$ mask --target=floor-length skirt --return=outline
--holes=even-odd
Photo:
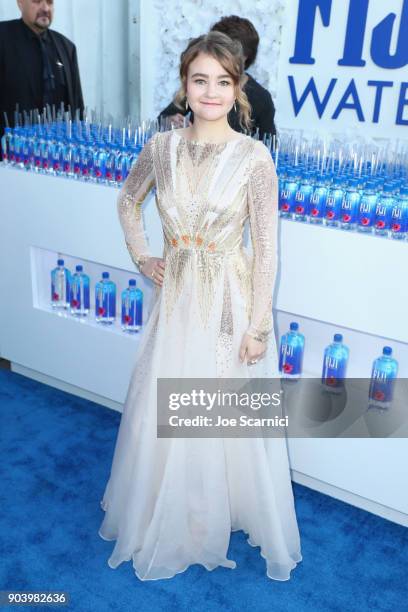
[[[193,253],[174,305],[174,275],[179,273],[177,261],[167,257],[165,280],[161,289],[156,289],[154,303],[139,344],[118,433],[110,476],[101,503],[105,515],[98,534],[105,540],[117,540],[107,564],[114,569],[124,561],[132,560],[135,573],[141,580],[169,578],[195,564],[202,564],[208,571],[220,566],[235,568],[237,563],[227,557],[231,531],[245,530],[250,545],[259,546],[266,563],[267,576],[276,580],[289,580],[291,571],[302,558],[290,476],[286,439],[281,437],[187,438],[157,438],[157,378],[215,378],[220,375],[239,378],[278,376],[278,359],[275,338],[271,335],[265,357],[257,365],[249,366],[238,359],[239,346],[248,323],[244,300],[228,262],[222,267],[211,305],[206,304],[211,313],[207,326],[202,325],[198,294],[208,300],[207,289],[203,290]]]

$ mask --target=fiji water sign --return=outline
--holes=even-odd
[[[302,0],[295,0],[288,4],[286,25],[284,29],[280,59],[277,107],[277,120],[282,127],[303,129],[306,125],[311,129],[321,128],[336,132],[359,126],[366,133],[379,137],[408,137],[408,0]]]

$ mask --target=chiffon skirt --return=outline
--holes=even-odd
[[[168,317],[166,300],[172,295],[174,277],[166,272],[162,289],[156,288],[154,303],[140,341],[119,428],[110,475],[101,503],[105,514],[98,534],[104,539],[116,542],[107,563],[114,569],[124,561],[131,561],[138,578],[142,580],[169,578],[185,570],[192,564],[200,564],[210,571],[220,566],[234,568],[237,562],[227,557],[231,531],[244,530],[251,546],[260,546],[260,553],[266,562],[266,573],[269,578],[282,581],[289,579],[291,570],[302,560],[285,438],[157,438],[157,378],[215,378],[221,376],[241,378],[278,376],[278,359],[276,343],[272,333],[265,357],[254,366],[241,363],[238,357],[241,340],[248,323],[245,305],[227,260],[215,291],[209,324],[205,329],[200,323],[197,299],[198,279],[193,257],[175,306]],[[228,294],[229,338],[223,337],[222,320],[225,316],[226,290]]]

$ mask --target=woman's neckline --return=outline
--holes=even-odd
[[[177,130],[172,129],[173,133],[177,135],[181,139],[189,143],[197,145],[206,146],[214,146],[212,147],[220,146],[224,146],[237,141],[243,140],[245,137],[245,135],[233,138],[227,141],[219,142],[220,143],[205,141],[200,141],[192,139],[186,137]]]

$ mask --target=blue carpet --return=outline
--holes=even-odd
[[[259,555],[259,547],[250,547],[242,531],[232,533],[229,556],[237,561],[237,569],[218,568],[211,572],[196,564],[172,579],[143,582],[136,577],[130,561],[113,570],[106,564],[114,543],[102,541],[97,532],[104,514],[99,505],[109,473],[120,416],[117,412],[6,370],[0,370],[1,441],[0,534],[0,590],[64,590],[70,593],[71,604],[58,609],[78,612],[183,610],[204,611],[244,610],[313,612],[378,611],[408,611],[408,530],[395,524],[294,483],[295,502],[301,537],[303,559],[287,582],[272,581],[265,576],[265,560]],[[38,610],[56,609],[48,606],[29,607]],[[23,608],[6,606],[4,610],[15,610]]]

